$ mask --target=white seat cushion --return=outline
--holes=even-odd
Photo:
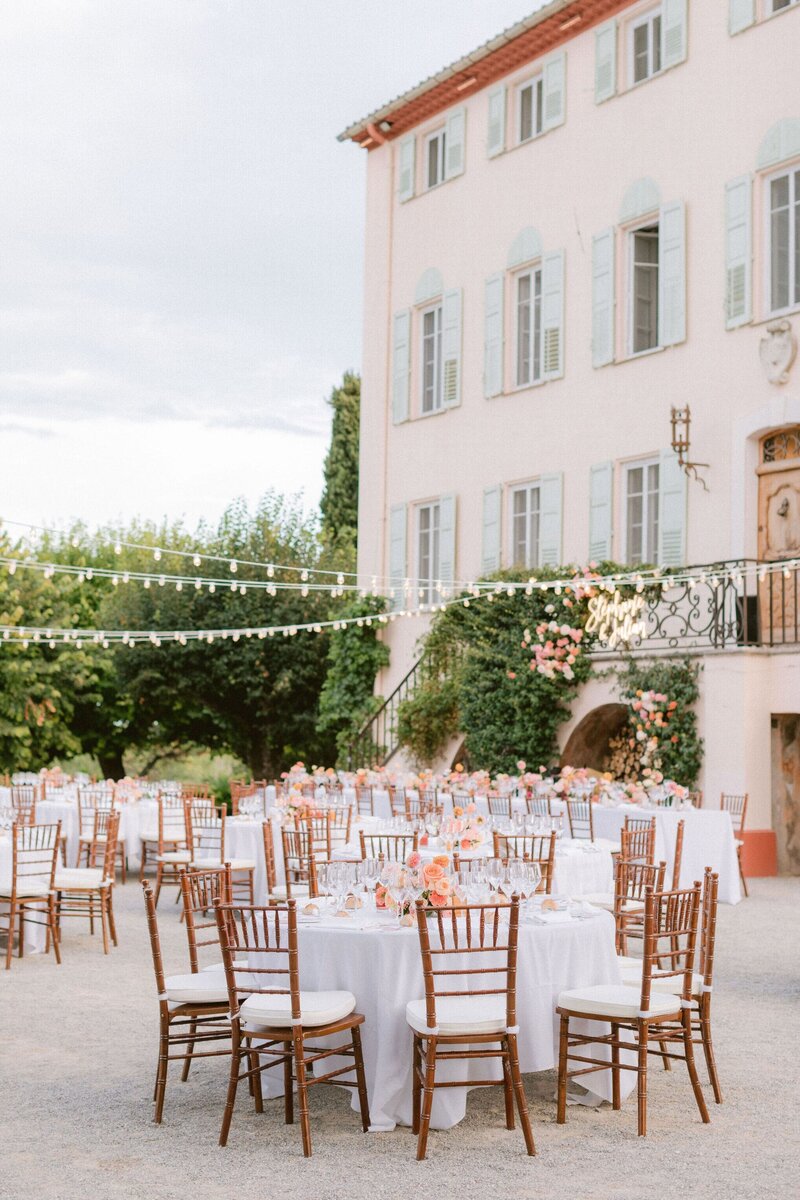
[[[191,862],[191,854],[187,851],[170,851],[157,856],[156,862],[173,863],[186,863],[188,866]]]
[[[300,1021],[303,1026],[319,1026],[332,1023],[350,1015],[356,1008],[356,997],[348,991],[300,991],[301,1014]],[[264,1027],[290,1027],[293,1023],[291,1011],[291,998],[288,994],[252,995],[241,1005],[241,1016],[246,1029]]]
[[[436,998],[436,1011],[439,1034],[446,1035],[504,1033],[506,1028],[506,1008],[504,996],[457,996]],[[412,1028],[421,1033],[429,1032],[426,1013],[426,1003],[424,999],[409,1002],[406,1007],[406,1020]]]
[[[309,890],[308,885],[299,885],[293,884],[291,889],[292,893],[291,899],[300,898],[308,898],[309,894]],[[271,898],[287,900],[287,889],[285,885],[277,885],[270,893]]]
[[[617,955],[617,962],[621,971],[632,970],[637,970],[641,975],[642,965],[642,958],[633,956]]]
[[[49,876],[37,876],[26,879],[18,879],[16,895],[20,898],[45,897],[49,895],[50,889],[50,881]],[[7,879],[0,883],[0,898],[10,898],[12,889],[11,880]]]
[[[165,981],[165,992],[170,1004],[222,1004],[228,1002],[228,993],[224,974],[220,972],[200,972],[198,973],[168,977]]]
[[[580,899],[607,911],[613,912],[615,898],[613,893],[591,893],[580,896]]]
[[[230,866],[231,870],[255,870],[255,861],[247,859],[228,859],[224,865]],[[214,861],[210,860],[201,859],[192,861],[192,868],[202,870],[222,870],[223,864],[218,860]]]
[[[614,842],[608,839],[595,838],[593,844],[597,847],[607,851],[611,854],[621,854],[621,846],[619,842]]]
[[[224,965],[222,962],[218,962],[205,967],[201,968],[201,973],[208,972],[215,972],[219,974],[224,974]],[[247,967],[250,961],[246,958],[235,959],[235,965],[239,967]]]
[[[83,888],[87,890],[95,890],[104,885],[102,870],[94,868],[68,868],[57,871],[55,878],[55,890],[73,890]]]
[[[559,994],[557,1007],[589,1016],[602,1016],[608,1018],[634,1019],[640,1014],[640,988],[622,985],[599,985],[566,991]],[[672,995],[651,993],[649,1013],[654,1016],[662,1016],[672,1013],[680,1013],[680,1002]]]
[[[663,994],[678,995],[682,992],[683,976],[673,976],[668,978],[653,977],[651,984],[651,992],[658,992]],[[622,970],[623,985],[641,988],[641,963],[638,968],[628,968]],[[692,977],[692,997],[696,999],[702,994],[703,976],[695,972]]]
[[[105,843],[107,840],[107,835],[99,834],[95,838],[93,834],[90,833],[80,834],[79,842],[84,843],[91,843],[93,840],[99,843]]]

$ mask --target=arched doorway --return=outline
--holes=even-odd
[[[800,557],[800,425],[771,432],[761,440],[758,472],[758,556],[761,561],[776,562]],[[760,587],[760,616],[763,639],[771,643],[798,640],[798,629],[796,591],[797,581],[792,579],[787,587],[781,574],[767,580],[765,586]]]
[[[602,772],[608,753],[610,740],[622,731],[628,720],[628,709],[626,705],[612,702],[601,705],[589,712],[572,731],[561,756],[561,765],[590,768]]]

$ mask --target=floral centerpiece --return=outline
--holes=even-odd
[[[529,629],[524,630],[522,648],[532,647],[531,669],[550,679],[555,679],[559,673],[568,680],[572,680],[574,676],[573,666],[582,652],[583,629],[574,627],[568,624],[551,620],[547,622],[540,622],[535,628],[535,640]]]
[[[394,864],[398,883],[403,884],[403,878],[406,874],[410,883],[413,876],[417,885],[422,884],[422,890],[418,892],[419,897],[424,903],[424,908],[430,912],[452,905],[455,885],[449,870],[451,863],[448,855],[437,855],[429,862],[423,864],[419,853],[415,850],[407,858],[405,864]],[[397,902],[392,894],[392,885],[377,884],[375,896],[376,909],[397,910]],[[408,899],[402,903],[402,914],[409,924],[413,922],[412,907],[412,900]]]

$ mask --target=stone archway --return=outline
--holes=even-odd
[[[628,707],[621,703],[614,702],[601,705],[590,711],[579,723],[572,732],[561,755],[561,766],[585,767],[601,771],[608,753],[609,741],[621,731],[628,721]]]

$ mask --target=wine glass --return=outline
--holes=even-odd
[[[381,870],[380,861],[375,858],[366,858],[359,864],[358,871],[360,880],[366,893],[372,892],[374,901],[374,890],[380,879]]]
[[[494,891],[500,890],[501,886],[504,881],[506,873],[506,869],[502,860],[498,858],[492,858],[486,864],[486,873],[490,889]]]

